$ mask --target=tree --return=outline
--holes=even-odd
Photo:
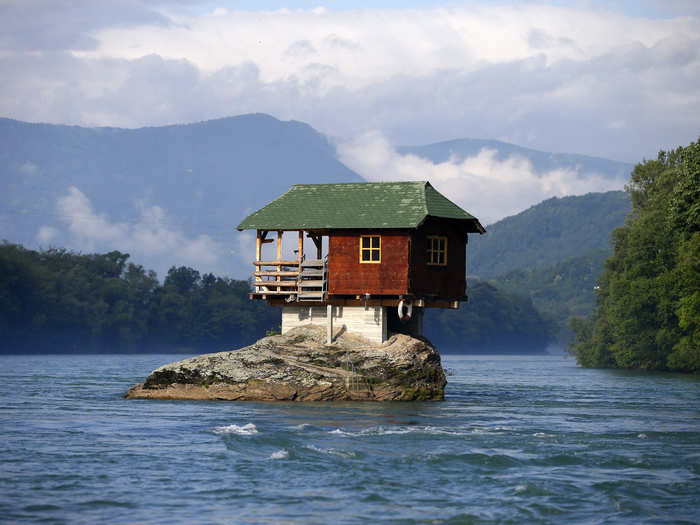
[[[635,167],[628,188],[633,208],[624,226],[613,231],[614,254],[606,261],[605,270],[600,280],[596,308],[589,321],[577,320],[570,324],[577,340],[568,348],[582,366],[613,367],[696,372],[700,370],[700,237],[700,141],[670,152],[660,152],[656,160],[642,162]]]

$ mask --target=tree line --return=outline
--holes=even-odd
[[[590,318],[572,318],[570,324],[576,339],[568,349],[582,366],[700,372],[700,141],[669,151],[661,151],[656,159],[636,164],[628,188],[633,208],[624,225],[612,231],[614,254],[606,261],[604,271],[599,281],[595,308]]]
[[[268,307],[264,302],[248,300],[249,282],[200,273],[189,267],[171,267],[161,285],[155,273],[129,261],[129,255],[118,251],[101,254],[79,254],[62,249],[35,251],[5,241],[0,248],[0,350],[4,352],[60,352],[151,351],[195,348],[199,351],[220,351],[251,343],[265,334],[266,329],[279,325],[279,309]]]
[[[155,273],[129,261],[129,255],[118,251],[101,254],[79,254],[63,249],[36,251],[6,242],[0,245],[0,353],[165,351],[182,350],[201,352],[233,349],[253,342],[272,330],[279,330],[280,310],[263,302],[249,300],[250,282],[205,274],[184,266],[170,268],[161,285]],[[470,302],[462,305],[459,311],[429,309],[425,318],[425,334],[443,350],[461,352],[523,352],[542,351],[551,338],[551,326],[535,309],[530,298],[501,290],[488,283],[475,281],[469,284]]]

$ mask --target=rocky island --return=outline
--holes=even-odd
[[[425,339],[400,334],[394,335],[381,345],[352,334],[342,333],[336,335],[332,344],[326,344],[325,327],[307,325],[293,329],[283,335],[268,336],[247,347],[237,350],[203,355],[165,365],[153,371],[144,382],[134,386],[126,393],[125,398],[209,400],[292,401],[384,401],[443,400],[446,381],[438,351]]]

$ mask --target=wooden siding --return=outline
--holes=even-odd
[[[466,295],[466,234],[447,221],[433,220],[428,221],[412,234],[411,270],[410,275],[412,293],[417,296],[436,297],[447,299],[459,299]],[[447,237],[447,262],[445,266],[428,264],[427,260],[428,242],[428,236],[436,236]]]
[[[329,279],[328,290],[329,294],[356,295],[368,293],[375,295],[397,295],[409,293],[409,254],[410,236],[409,231],[363,230],[350,231],[336,230],[329,232]],[[360,239],[362,235],[381,235],[381,262],[374,264],[360,263]]]

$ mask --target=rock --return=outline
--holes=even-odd
[[[286,334],[266,337],[249,346],[238,350],[202,355],[162,366],[151,373],[144,382],[134,386],[126,393],[125,398],[216,400],[340,401],[347,400],[387,401],[402,400],[443,400],[446,381],[437,350],[426,340],[399,334],[380,345],[358,336],[345,333],[338,335],[331,345],[324,344],[326,329],[320,326],[308,325],[292,329]]]

